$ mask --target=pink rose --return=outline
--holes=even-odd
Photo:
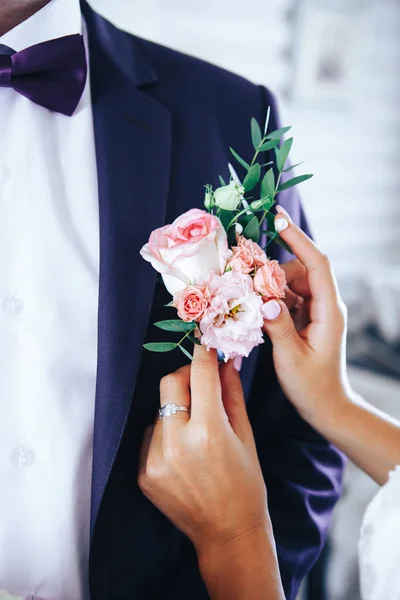
[[[232,246],[233,254],[228,263],[233,271],[240,272],[247,274],[267,263],[267,257],[265,253],[258,244],[242,236],[238,236],[237,241],[237,246]]]
[[[194,286],[187,286],[184,290],[177,292],[174,296],[174,305],[178,311],[178,316],[184,321],[189,322],[194,321],[198,322],[203,316],[208,303],[206,298],[207,294],[206,287],[201,288]]]
[[[276,260],[270,260],[265,265],[258,269],[253,279],[253,284],[255,291],[261,294],[265,299],[274,298],[282,298],[286,296],[284,291],[286,284],[286,278],[285,273]]]
[[[151,263],[156,270],[161,273],[165,284],[169,292],[173,294],[189,285],[193,285],[205,279],[211,271],[220,274],[224,272],[228,250],[227,235],[220,221],[217,217],[199,209],[192,209],[177,218],[171,225],[167,225],[152,232],[149,241],[141,250],[142,257]]]
[[[209,349],[214,348],[224,352],[226,361],[237,356],[248,356],[252,349],[263,342],[262,328],[263,320],[260,310],[262,305],[262,298],[253,290],[251,276],[231,271],[219,276],[214,274],[207,279],[208,291],[210,295],[208,300],[209,304],[200,323],[200,329],[202,334],[201,343]]]

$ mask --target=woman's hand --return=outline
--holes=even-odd
[[[191,367],[185,367],[163,379],[160,386],[161,406],[171,403],[190,408],[190,412],[180,412],[157,420],[153,428],[147,430],[142,450],[139,483],[141,489],[148,499],[191,539],[197,551],[201,570],[212,598],[233,600],[237,598],[283,599],[267,505],[266,490],[244,401],[239,375],[230,363],[219,368],[215,352],[196,345]]]
[[[299,228],[293,224],[286,211],[277,213],[275,224],[283,239],[289,244],[299,260],[292,261],[283,266],[286,273],[289,291],[287,302],[273,300],[266,303],[263,308],[265,318],[264,327],[272,342],[275,367],[281,385],[286,395],[305,419],[312,423],[322,411],[328,416],[332,410],[337,410],[348,400],[349,386],[346,373],[345,354],[346,326],[346,309],[339,295],[337,285],[329,260]],[[294,315],[289,311],[294,308]]]
[[[370,406],[351,390],[347,378],[345,348],[346,324],[346,310],[339,295],[336,282],[328,259],[302,231],[292,223],[287,212],[279,207],[274,226],[299,259],[282,266],[286,272],[289,291],[286,302],[272,300],[264,305],[264,327],[272,341],[275,367],[283,390],[305,420],[349,456],[351,460],[379,483],[385,483],[390,471],[400,463],[400,423]]]

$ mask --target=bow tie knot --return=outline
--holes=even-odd
[[[0,55],[0,87],[12,87],[11,83],[12,67],[12,63],[11,56],[5,55]]]
[[[70,116],[75,112],[84,90],[87,74],[87,66],[85,48],[82,34],[74,34],[35,45],[10,55],[0,53],[0,87],[12,88],[19,93],[35,103],[48,109]]]

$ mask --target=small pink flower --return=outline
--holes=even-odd
[[[233,254],[228,263],[233,271],[240,272],[247,274],[267,263],[267,257],[265,253],[258,244],[242,236],[237,236],[237,246],[232,246]]]
[[[162,274],[164,282],[168,290],[172,294],[183,289],[188,285],[193,285],[205,279],[212,270],[221,275],[224,272],[228,250],[227,236],[221,222],[217,217],[199,209],[191,209],[177,218],[171,225],[167,225],[152,232],[148,242],[141,250],[142,257],[152,264],[153,268]]]
[[[207,279],[207,286],[209,295],[208,305],[200,322],[200,329],[202,334],[201,343],[209,349],[214,348],[223,352],[226,361],[237,356],[248,356],[252,349],[263,342],[262,328],[263,320],[261,313],[262,299],[260,295],[254,292],[252,285],[252,278],[248,275],[234,271],[230,271],[220,276],[213,274]]]
[[[255,291],[262,295],[264,299],[275,298],[281,298],[285,297],[286,278],[285,273],[276,260],[269,260],[265,265],[258,269],[253,279],[253,284]]]
[[[178,315],[182,320],[187,322],[196,321],[196,322],[200,321],[208,304],[206,296],[207,296],[206,288],[204,287],[189,286],[174,295],[174,305],[177,309]]]

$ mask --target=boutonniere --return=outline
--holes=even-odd
[[[294,138],[280,141],[291,127],[285,127],[268,133],[270,109],[268,110],[263,133],[256,119],[251,119],[251,136],[255,154],[249,164],[230,147],[231,154],[246,171],[242,181],[229,163],[230,179],[227,183],[220,177],[220,187],[205,186],[204,210],[192,209],[178,217],[173,223],[153,231],[140,253],[162,276],[165,285],[172,297],[170,306],[177,311],[177,318],[155,323],[160,329],[180,334],[180,339],[173,342],[148,343],[143,346],[153,352],[167,352],[179,348],[187,357],[192,358],[185,342],[201,344],[209,349],[214,348],[223,353],[226,361],[237,356],[247,357],[252,349],[263,342],[263,320],[261,309],[264,301],[285,296],[286,275],[277,261],[268,259],[268,248],[271,243],[277,243],[291,251],[274,229],[274,215],[271,211],[278,193],[311,178],[310,174],[297,176],[282,183],[282,175],[292,168],[286,166]],[[275,161],[261,164],[258,159],[262,153],[275,150]]]

